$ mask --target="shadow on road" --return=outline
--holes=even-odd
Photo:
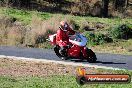
[[[100,61],[96,61],[95,63],[108,64],[126,64],[126,63],[114,62],[106,62]],[[84,61],[80,60],[73,59],[70,61],[81,62],[88,62],[84,60],[82,60]]]
[[[117,62],[119,63],[113,62],[107,62],[98,61],[94,62],[97,63],[108,64],[125,64],[127,63],[123,63]]]

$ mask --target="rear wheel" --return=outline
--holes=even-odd
[[[91,49],[87,49],[87,55],[88,53],[87,57],[88,55],[87,60],[89,63],[95,63],[97,59],[96,55],[95,54]]]

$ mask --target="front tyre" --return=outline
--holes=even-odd
[[[55,52],[57,56],[63,60],[67,60],[68,58],[63,55],[60,54],[60,47],[59,46],[55,46],[54,49]]]
[[[56,55],[60,58],[63,56],[59,53],[60,47],[56,45],[54,48],[54,51]]]
[[[87,60],[89,63],[95,63],[97,59],[96,55],[95,54],[91,49],[87,49],[87,55],[88,53],[87,57],[88,55]]]

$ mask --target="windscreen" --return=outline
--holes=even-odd
[[[81,38],[79,34],[76,34],[72,36],[71,35],[70,40],[71,40],[79,42],[81,42],[82,39]]]

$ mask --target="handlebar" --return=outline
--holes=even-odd
[[[50,41],[49,37],[48,39],[45,40],[47,41],[51,42]]]

